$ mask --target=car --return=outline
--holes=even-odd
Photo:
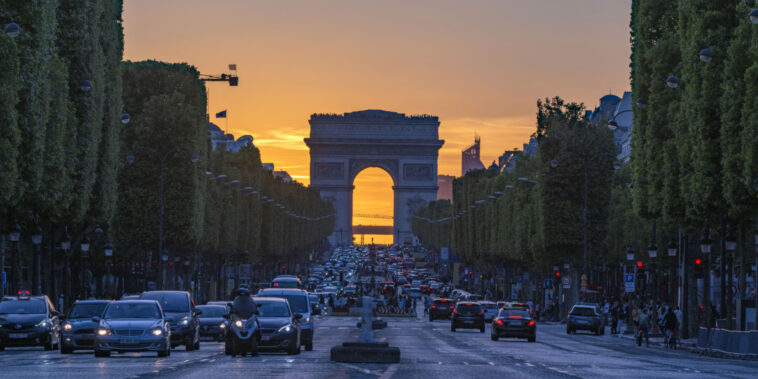
[[[260,290],[256,296],[259,297],[276,297],[283,298],[287,300],[292,311],[303,316],[299,321],[300,328],[302,329],[302,343],[305,347],[306,352],[313,350],[314,329],[314,322],[309,299],[306,291],[299,289],[290,289],[284,288],[280,289],[270,288]]]
[[[224,301],[210,301],[205,304],[205,305],[222,306],[225,308],[226,313],[228,313],[230,311],[232,302]]]
[[[455,302],[451,299],[440,298],[432,300],[429,311],[429,321],[433,321],[436,319],[444,318],[449,319],[451,316],[455,307]]]
[[[301,314],[293,311],[291,307],[291,303],[286,299],[278,297],[264,297],[256,296],[254,298],[257,308],[258,313],[257,317],[260,327],[259,349],[264,350],[281,350],[285,351],[290,355],[299,354],[303,336],[301,326],[301,321],[305,317]]]
[[[302,283],[298,277],[291,275],[281,275],[274,278],[272,282],[270,287],[275,288],[302,288]]]
[[[491,335],[491,340],[496,341],[500,338],[506,338],[510,337],[525,338],[530,342],[536,342],[536,324],[528,311],[520,309],[502,308],[492,322]]]
[[[120,300],[111,302],[105,307],[102,317],[94,316],[91,320],[96,323],[94,353],[95,357],[109,357],[112,352],[124,352],[155,351],[159,357],[165,357],[171,354],[171,331],[170,320],[156,300]]]
[[[485,313],[485,321],[488,322],[492,321],[497,315],[498,313],[498,308],[496,303],[489,301],[479,301],[480,306],[481,306]]]
[[[60,343],[60,332],[59,319],[60,313],[56,311],[50,299],[46,295],[36,296],[29,296],[29,291],[19,291],[19,295],[4,297],[0,303],[0,352],[6,347],[25,346],[43,346],[45,350],[52,350],[57,349]]]
[[[62,336],[60,350],[62,354],[69,354],[76,350],[89,349],[94,349],[96,322],[92,321],[92,317],[98,316],[102,316],[104,309],[111,302],[108,300],[81,300],[75,302],[66,316],[62,325]]]
[[[146,300],[154,300],[158,302],[170,323],[171,329],[171,347],[173,348],[180,345],[184,345],[187,351],[190,351],[199,349],[200,335],[200,327],[199,314],[189,292],[183,291],[149,291],[141,294],[139,299]]]
[[[481,333],[484,333],[485,327],[484,312],[479,304],[472,302],[458,302],[455,307],[451,320],[451,331],[454,332],[458,329],[462,329],[466,328],[471,329],[479,329]]]
[[[200,329],[200,337],[204,340],[213,340],[221,342],[225,340],[225,331],[228,325],[228,321],[223,316],[228,313],[226,306],[216,305],[201,305],[196,307],[196,310],[202,312],[199,313]]]
[[[586,330],[594,332],[596,335],[600,335],[604,334],[604,326],[605,328],[604,318],[597,307],[593,305],[588,305],[576,304],[570,311],[567,319],[566,330],[567,334],[575,333],[578,330]]]

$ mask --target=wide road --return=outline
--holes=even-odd
[[[513,377],[536,378],[569,377],[595,378],[599,377],[670,378],[753,378],[758,370],[758,362],[709,358],[683,351],[670,351],[660,347],[637,347],[631,341],[608,335],[596,336],[588,334],[566,335],[564,326],[556,324],[538,324],[537,343],[530,343],[523,340],[505,339],[495,342],[489,339],[489,325],[485,334],[473,329],[451,333],[448,320],[430,322],[420,319],[388,319],[388,328],[376,332],[377,339],[401,348],[401,363],[396,365],[332,363],[329,359],[329,348],[342,342],[358,339],[357,317],[317,317],[314,351],[292,356],[283,354],[263,353],[257,357],[229,357],[224,355],[222,343],[202,342],[200,351],[186,352],[180,347],[167,358],[156,358],[155,353],[133,354],[115,354],[110,358],[94,358],[91,352],[64,355],[44,351],[40,348],[8,348],[0,354],[0,378],[87,378],[91,377],[114,378],[215,378],[219,377],[310,378],[494,378]]]

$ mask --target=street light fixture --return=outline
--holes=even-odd
[[[650,258],[656,258],[657,256],[657,246],[653,243],[651,243],[648,247],[648,253]]]
[[[706,254],[710,254],[711,252],[711,243],[712,243],[708,235],[704,235],[700,242],[701,253]]]
[[[673,239],[671,240],[668,245],[667,251],[669,257],[673,257],[677,255],[677,246]]]
[[[626,257],[628,261],[633,261],[635,258],[635,251],[631,245],[629,245],[626,250]]]
[[[750,21],[754,24],[758,24],[758,9],[753,9],[749,14]]]
[[[129,114],[125,112],[122,112],[120,119],[121,123],[126,125],[127,124],[130,122],[131,118]]]
[[[104,247],[104,255],[109,258],[112,257],[113,253],[113,247],[111,243],[109,242],[107,242]]]
[[[4,30],[7,35],[12,38],[14,38],[20,34],[21,29],[19,25],[12,21],[10,23],[6,24]]]
[[[85,79],[81,81],[79,87],[83,92],[87,92],[91,90],[92,86],[92,82],[90,80],[86,79]]]
[[[63,237],[63,238],[60,243],[61,248],[64,252],[68,252],[70,250],[71,244],[70,236],[69,236],[68,232],[66,232]]]
[[[40,250],[40,246],[42,242],[43,232],[39,225],[35,225],[32,237],[32,243],[34,246],[34,253],[33,260],[34,268],[33,275],[33,289],[35,295],[42,295],[41,282],[41,273]]]
[[[725,247],[727,252],[733,253],[736,249],[736,239],[732,233],[730,231],[725,240]]]
[[[85,236],[80,245],[80,248],[83,253],[84,253],[83,256],[86,256],[90,248],[90,242],[89,237]]]
[[[21,233],[21,228],[17,222],[14,222],[14,224],[11,229],[9,235],[9,239],[10,241],[15,243],[19,242]]]
[[[35,246],[39,246],[42,242],[43,232],[39,225],[36,225],[34,231],[32,235],[32,242]]]
[[[701,50],[700,49],[699,56],[700,60],[705,63],[710,63],[713,57],[713,53],[711,49],[709,48],[705,48]]]
[[[675,75],[671,75],[666,79],[667,86],[673,89],[678,87],[680,83],[680,81]]]

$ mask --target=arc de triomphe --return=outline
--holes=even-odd
[[[335,209],[335,228],[328,240],[334,245],[346,245],[352,243],[352,212],[354,179],[364,168],[377,167],[386,171],[393,179],[394,201],[394,240],[398,243],[412,240],[410,217],[416,209],[437,198],[437,169],[438,151],[444,143],[438,136],[439,121],[436,116],[408,116],[404,114],[379,110],[366,110],[342,114],[312,114],[310,120],[310,137],[304,140],[310,150],[310,185],[320,190],[321,197],[332,202]]]

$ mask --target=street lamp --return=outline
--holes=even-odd
[[[629,261],[633,261],[635,258],[635,251],[631,245],[629,245],[626,250],[626,259]]]
[[[113,253],[113,247],[111,243],[109,242],[107,242],[104,247],[104,253],[105,257],[110,258],[112,257]]]
[[[758,24],[758,9],[753,9],[749,14],[750,21],[754,24]]]
[[[657,246],[654,244],[656,243],[651,243],[648,247],[648,253],[650,258],[656,258],[657,256]]]
[[[673,89],[678,87],[680,83],[680,81],[675,75],[671,75],[666,79],[667,86]]]
[[[41,273],[40,250],[40,246],[42,242],[42,237],[43,232],[39,225],[36,225],[33,232],[32,237],[32,243],[34,246],[34,260],[33,283],[33,289],[35,295],[42,295],[41,282]]]
[[[705,48],[701,50],[700,49],[699,56],[700,60],[705,63],[710,63],[713,57],[713,53],[711,49],[709,48]]]
[[[673,239],[669,242],[667,249],[668,255],[669,257],[673,257],[677,255],[677,246]]]
[[[20,26],[11,20],[11,22],[5,25],[4,30],[7,35],[12,38],[14,38],[19,35],[21,30]]]
[[[129,114],[123,111],[120,117],[120,121],[123,123],[121,124],[127,124],[130,122],[131,118]]]
[[[90,91],[92,87],[92,83],[90,80],[86,79],[85,79],[80,82],[79,87],[81,91],[86,92]]]
[[[711,244],[712,242],[707,234],[704,234],[700,242],[700,245],[701,253],[706,254],[710,254],[711,252]]]
[[[81,280],[83,284],[83,298],[86,299],[88,298],[88,292],[90,283],[89,279],[88,270],[88,254],[90,247],[90,239],[86,234],[80,244],[82,264],[81,276],[82,276]]]
[[[20,253],[18,247],[21,236],[21,228],[19,224],[15,220],[10,230],[9,235],[9,240],[13,243],[14,247],[13,273],[13,282],[16,287],[16,290],[20,289],[21,285]]]
[[[71,282],[70,278],[71,274],[70,266],[71,242],[70,236],[66,230],[60,242],[60,247],[62,251],[63,249],[65,260],[64,265],[63,280],[64,306],[64,310],[67,309],[67,305],[71,296]]]

